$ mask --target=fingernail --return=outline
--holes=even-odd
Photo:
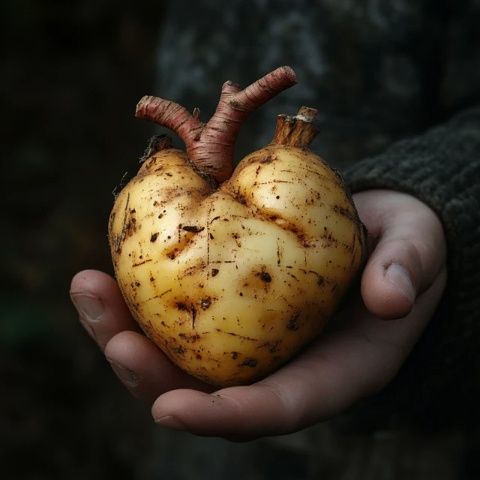
[[[416,291],[413,283],[410,276],[409,272],[401,265],[396,263],[392,263],[387,269],[385,273],[385,278],[397,288],[403,292],[409,300],[414,301],[416,297]]]
[[[102,301],[98,298],[90,295],[82,294],[72,294],[71,297],[73,303],[81,316],[89,321],[94,323],[100,321],[102,315],[104,311],[104,306]]]
[[[185,428],[184,424],[175,417],[171,415],[165,415],[154,419],[155,423],[163,427],[169,428],[177,430],[184,430]]]
[[[112,360],[107,358],[107,359],[115,373],[122,382],[128,387],[132,388],[138,386],[139,382],[139,376],[135,372],[120,364]]]

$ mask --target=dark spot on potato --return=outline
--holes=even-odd
[[[201,306],[203,310],[207,310],[210,306],[212,302],[211,297],[206,297],[201,300]]]
[[[256,367],[258,362],[257,361],[256,359],[252,358],[247,358],[242,362],[240,366],[246,366],[252,368]]]
[[[183,271],[181,275],[178,276],[179,279],[182,278],[193,275],[199,271],[205,268],[205,263],[202,261],[199,262],[187,268]]]
[[[278,350],[278,346],[279,348],[280,341],[275,341],[277,342],[270,342],[269,346],[268,348],[270,353],[276,353]]]
[[[297,331],[299,328],[299,316],[300,316],[299,312],[295,312],[290,318],[287,324],[287,329],[293,331]]]
[[[196,309],[192,304],[191,308],[192,324],[192,328],[195,328],[196,313],[197,313]]]
[[[155,279],[152,275],[150,278],[150,282],[154,282]]]
[[[272,281],[272,277],[271,276],[268,272],[264,271],[263,271],[259,273],[259,276],[261,280],[267,283],[269,283]]]
[[[141,283],[139,281],[135,281],[135,286],[140,287]]]
[[[196,355],[196,359],[199,360],[203,359],[202,358],[202,355],[198,353]]]
[[[199,340],[200,339],[200,335],[196,334],[191,335],[183,333],[178,334],[178,336],[184,340],[189,343],[193,343]]]
[[[214,237],[212,233],[209,233],[209,237],[212,241],[214,238]]]
[[[180,230],[178,230],[178,242],[172,246],[169,250],[164,253],[169,258],[173,260],[179,255],[187,249],[190,244],[195,241],[195,236],[192,232],[188,232],[182,236],[180,236]],[[171,236],[168,236],[167,239],[171,239]]]
[[[143,260],[139,262],[133,264],[132,266],[135,267],[143,265],[146,263],[148,263],[152,261],[152,259],[145,259],[147,260]],[[143,259],[143,256],[138,257],[141,259]]]
[[[240,248],[241,248],[241,243],[239,239],[240,237],[239,233],[235,232],[234,231],[231,235],[232,237],[235,241],[236,245]]]
[[[259,163],[263,164],[267,164],[272,163],[272,161],[276,158],[272,155],[268,155],[259,160]]]
[[[231,351],[231,357],[234,361],[235,360],[238,358],[238,352],[233,351],[232,353]]]
[[[267,342],[263,344],[256,348],[265,348],[272,354],[277,352],[279,348],[279,346],[281,342],[280,340],[276,340],[278,341]]]
[[[240,191],[236,191],[234,195],[233,196],[240,204],[245,205],[247,202],[245,197]]]
[[[198,233],[204,230],[205,227],[195,226],[182,226],[181,229],[185,231],[194,233]]]
[[[181,346],[179,346],[175,348],[174,347],[173,351],[178,354],[181,355],[185,354],[186,350]]]
[[[136,219],[134,218],[130,218],[128,222],[125,224],[124,229],[125,237],[128,237],[132,235],[137,231],[136,224]]]
[[[153,233],[150,238],[150,242],[155,242],[157,240],[159,233],[157,232],[155,233]]]
[[[196,313],[197,313],[195,306],[191,304],[188,305],[187,303],[183,302],[175,302],[175,305],[178,310],[183,311],[190,312],[191,316],[192,324],[192,328],[195,328]]]
[[[212,277],[214,277],[219,273],[219,269],[213,268],[211,272]]]
[[[160,219],[164,216],[163,215],[162,213],[158,215],[158,219]]]

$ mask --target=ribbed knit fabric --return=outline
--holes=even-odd
[[[422,415],[454,413],[456,419],[463,414],[468,415],[469,400],[477,399],[480,392],[480,272],[478,268],[480,255],[480,106],[460,113],[446,124],[428,131],[422,135],[395,143],[383,153],[358,163],[345,172],[345,178],[353,192],[372,189],[391,189],[411,194],[430,206],[437,213],[443,224],[448,244],[448,280],[445,300],[400,373],[399,378],[385,394],[407,409],[414,409]],[[453,407],[459,399],[463,412]]]

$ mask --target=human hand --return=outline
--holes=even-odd
[[[371,190],[354,195],[354,200],[362,220],[368,229],[371,254],[361,278],[361,293],[353,292],[348,305],[331,322],[339,326],[322,335],[300,354],[274,373],[253,385],[223,388],[218,390],[182,372],[148,339],[140,333],[125,304],[115,281],[105,273],[85,270],[74,277],[71,288],[71,297],[79,312],[81,322],[103,351],[122,382],[135,396],[152,404],[152,416],[160,425],[201,435],[218,436],[238,440],[248,440],[262,436],[290,433],[332,417],[385,386],[396,374],[431,318],[442,294],[446,280],[446,246],[441,224],[434,212],[414,197],[394,191]]]

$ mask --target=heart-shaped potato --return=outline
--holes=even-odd
[[[319,334],[334,311],[361,265],[365,254],[364,230],[356,211],[339,175],[305,147],[314,136],[312,121],[315,111],[303,108],[296,117],[279,116],[275,138],[270,145],[247,156],[238,164],[232,176],[219,185],[186,153],[169,147],[165,141],[143,163],[138,173],[118,195],[110,218],[109,237],[117,280],[130,310],[147,335],[183,370],[214,385],[231,385],[251,382],[264,376],[278,367]]]

